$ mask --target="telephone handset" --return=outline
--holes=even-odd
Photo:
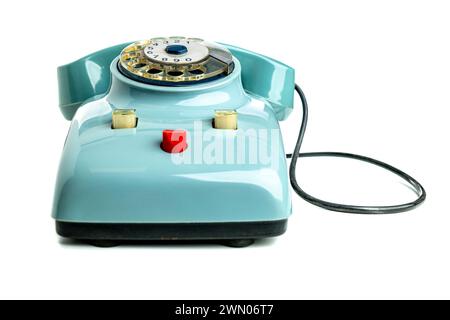
[[[101,50],[86,56],[76,61],[58,68],[59,104],[62,113],[67,120],[71,120],[77,110],[84,102],[94,98],[99,98],[106,94],[110,87],[111,79],[110,64],[128,46],[133,43],[125,43]],[[267,57],[244,49],[229,45],[224,45],[241,64],[241,72],[242,84],[245,90],[266,100],[271,104],[279,120],[285,120],[293,108],[293,100],[295,80],[295,74],[294,69],[282,63]]]
[[[301,153],[300,149],[306,129],[308,110],[306,97],[295,81],[294,69],[278,61],[234,46],[216,44],[195,38],[171,37],[152,39],[122,44],[98,51],[72,63],[58,68],[59,98],[60,108],[65,118],[73,121],[66,140],[57,181],[53,211],[58,234],[65,237],[95,241],[108,246],[111,241],[176,239],[181,240],[222,240],[233,246],[247,246],[255,239],[277,236],[285,232],[292,209],[289,182],[296,193],[308,202],[329,210],[352,213],[381,214],[401,212],[415,208],[425,200],[426,194],[420,183],[409,175],[383,162],[360,155],[338,152],[323,152]],[[417,194],[417,200],[402,204],[387,206],[357,206],[330,202],[313,197],[301,189],[296,179],[296,165],[299,157],[320,157],[324,156],[349,158],[367,162],[388,170],[405,180]],[[303,112],[299,134],[293,154],[285,154],[278,121],[285,119],[292,112],[294,91],[300,96]],[[266,151],[269,161],[260,159],[261,148]],[[292,158],[288,169],[285,158]],[[213,136],[214,143],[208,144]]]

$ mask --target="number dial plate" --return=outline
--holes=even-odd
[[[161,85],[174,85],[174,83],[180,83],[179,85],[189,84],[210,79],[214,79],[219,76],[225,76],[231,73],[234,68],[233,58],[230,52],[225,48],[217,44],[206,42],[201,39],[177,37],[169,38],[156,38],[136,42],[126,47],[121,53],[118,67],[123,74],[135,80],[147,83]],[[178,46],[184,46],[179,54],[170,54],[165,50],[169,46]]]
[[[153,40],[151,44],[144,49],[144,54],[148,59],[157,63],[166,64],[190,64],[197,63],[206,59],[209,55],[209,48],[199,42],[194,40],[184,39],[170,39],[170,38],[166,40]],[[183,54],[179,55],[170,54],[166,52],[166,48],[171,45],[182,45],[187,48],[187,52]]]

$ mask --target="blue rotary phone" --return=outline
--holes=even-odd
[[[197,240],[220,241],[232,246],[247,246],[256,239],[277,236],[285,232],[291,211],[291,184],[295,192],[310,202],[330,210],[358,213],[394,213],[414,208],[425,200],[425,191],[419,183],[407,174],[380,161],[358,155],[332,152],[299,153],[305,131],[308,110],[305,95],[295,83],[294,69],[270,58],[236,47],[208,42],[195,38],[171,37],[158,38],[119,45],[99,51],[58,69],[60,108],[65,118],[72,121],[63,152],[56,185],[53,212],[58,235],[85,241],[101,246],[110,246],[124,241],[155,240]],[[416,201],[400,205],[381,207],[343,205],[320,200],[304,192],[297,183],[295,169],[298,158],[307,156],[337,156],[354,158],[381,166],[399,175],[414,187],[418,196]],[[286,119],[292,110],[295,90],[300,96],[303,107],[303,119],[297,144],[292,154],[285,154],[278,121]],[[288,170],[286,158],[292,158]]]

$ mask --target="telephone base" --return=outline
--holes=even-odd
[[[253,240],[279,236],[283,234],[287,228],[287,219],[282,220],[268,221],[244,222],[204,223],[90,223],[68,222],[56,221],[56,230],[59,235],[63,237],[95,243],[116,243],[134,241],[223,241],[230,242],[230,246],[238,247],[250,245]]]

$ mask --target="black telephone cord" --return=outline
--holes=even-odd
[[[305,200],[315,205],[328,210],[342,212],[357,214],[390,214],[408,211],[414,209],[426,200],[426,192],[422,185],[412,177],[404,172],[388,164],[375,159],[360,155],[340,152],[314,152],[300,153],[300,150],[306,130],[308,117],[308,106],[306,98],[300,86],[296,84],[295,89],[301,100],[303,112],[299,134],[292,154],[287,154],[286,157],[292,159],[289,170],[291,185],[296,193]],[[296,176],[296,170],[297,160],[301,157],[340,157],[358,160],[370,163],[376,165],[394,173],[406,181],[414,190],[418,197],[416,200],[408,203],[386,206],[365,206],[349,205],[330,202],[316,198],[305,192],[298,184]]]

